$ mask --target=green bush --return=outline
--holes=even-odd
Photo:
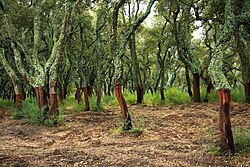
[[[245,101],[245,94],[243,89],[237,88],[236,89],[232,89],[231,92],[231,97],[232,101],[240,103],[244,103]]]
[[[77,98],[76,100],[74,96],[75,95],[70,95],[61,103],[60,101],[59,106],[59,111],[61,111],[65,113],[70,111],[71,112],[81,112],[85,110],[85,105],[83,100],[82,102],[78,104]]]
[[[60,113],[51,117],[49,117],[44,109],[40,110],[38,107],[37,102],[35,98],[31,98],[31,99],[28,98],[22,102],[22,109],[18,110],[14,109],[12,113],[12,117],[16,119],[20,119],[20,118],[24,119],[26,123],[28,123],[38,125],[57,126],[63,122],[63,116],[62,112],[58,112]]]
[[[9,109],[13,109],[14,107],[14,102],[12,100],[8,100],[0,99],[0,108]]]
[[[233,135],[234,136],[234,140],[236,149],[236,153],[241,154],[249,154],[250,152],[250,130],[248,129],[243,130],[241,129],[236,129]]]
[[[166,100],[165,98],[165,103],[169,105],[176,104],[181,104],[190,103],[190,101],[191,101],[189,96],[188,93],[184,92],[181,91],[181,90],[174,87],[170,88],[172,89],[167,89],[165,92]]]

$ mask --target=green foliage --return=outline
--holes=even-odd
[[[108,105],[112,106],[114,106],[112,105],[118,106],[118,103],[115,96],[113,95],[109,96],[103,96],[102,101],[102,105],[105,106],[110,106]]]
[[[240,103],[244,103],[245,101],[245,94],[243,89],[237,88],[236,89],[232,89],[231,92],[231,97],[232,101]]]
[[[170,89],[168,89],[165,91],[166,99],[166,104],[172,105],[173,104],[183,104],[188,103],[190,102],[190,98],[188,94],[189,93],[183,92],[180,90],[174,87]]]
[[[12,115],[13,118],[16,119],[24,119],[26,123],[38,125],[57,126],[63,123],[63,116],[62,112],[57,115],[51,116],[53,117],[48,117],[46,112],[44,109],[40,110],[39,109],[37,104],[36,99],[32,98],[33,99],[27,99],[22,102],[22,109],[20,110],[13,110]]]
[[[61,111],[65,113],[66,112],[81,112],[85,110],[85,107],[84,102],[82,102],[78,104],[78,102],[75,98],[74,95],[69,95],[63,102],[59,104],[59,111]]]
[[[159,93],[155,94],[148,93],[144,94],[144,96],[143,103],[147,105],[160,105],[161,104],[161,100],[160,95]]]
[[[14,108],[14,104],[12,100],[8,100],[0,99],[0,108],[7,109],[13,109]]]
[[[110,133],[114,135],[118,135],[127,133],[132,134],[139,135],[143,133],[144,131],[145,116],[143,116],[141,117],[136,120],[134,120],[132,128],[133,129],[127,130],[124,128],[127,127],[128,122],[123,120],[120,120],[115,127],[110,129]]]
[[[207,150],[208,152],[214,156],[218,156],[221,155],[220,149],[221,148],[210,145],[208,145]]]
[[[236,153],[237,155],[248,154],[250,153],[250,130],[248,129],[235,129],[233,135],[235,145]],[[221,155],[220,147],[218,146],[216,146],[208,145],[207,148],[208,153],[213,154],[211,155],[217,156]],[[216,129],[214,128],[210,128],[206,130],[208,133],[212,135],[213,139],[220,141],[218,140],[220,140],[218,135],[216,133]]]
[[[130,93],[130,92],[126,90],[126,92],[125,90],[123,94],[128,105],[129,104],[135,104],[136,102],[136,98],[137,98],[135,93]]]
[[[234,140],[236,149],[236,153],[241,154],[250,154],[250,130],[248,129],[236,129],[234,133]]]

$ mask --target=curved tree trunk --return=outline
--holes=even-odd
[[[129,114],[126,102],[121,90],[122,87],[121,84],[115,84],[114,88],[116,97],[119,104],[121,110],[122,118],[125,119],[125,123],[124,128],[126,130],[130,130],[132,128],[132,124],[130,114]]]
[[[230,113],[230,100],[231,102],[230,95],[230,90],[226,89],[219,89],[217,91],[219,102],[219,126],[221,143],[220,148],[221,146],[221,151],[226,153],[228,152],[232,154],[234,154],[235,153],[234,142],[231,128]]]

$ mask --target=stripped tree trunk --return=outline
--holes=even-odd
[[[199,81],[200,77],[199,79],[199,73],[194,73],[193,76],[193,86],[194,100],[195,103],[200,103],[201,102],[200,97],[200,86]]]
[[[229,153],[234,154],[235,152],[233,137],[231,127],[230,114],[230,100],[231,102],[230,95],[230,90],[226,89],[219,89],[217,91],[219,102],[219,125],[221,144],[221,151],[225,153]]]
[[[47,97],[45,92],[44,87],[38,86],[40,87],[35,87],[35,91],[38,104],[39,109],[41,109],[45,106],[47,106]],[[47,110],[46,108],[45,110]]]
[[[49,116],[58,114],[59,113],[58,108],[58,103],[57,94],[55,90],[56,89],[55,86],[56,82],[54,81],[55,80],[50,78],[49,81],[50,98],[50,105],[48,114]]]
[[[124,129],[127,130],[131,129],[132,128],[132,124],[130,114],[129,114],[126,102],[124,96],[123,96],[121,88],[122,88],[121,84],[115,84],[114,88],[116,97],[118,101],[121,111],[122,115],[122,118],[125,119],[125,124]]]

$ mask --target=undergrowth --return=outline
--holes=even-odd
[[[142,116],[137,119],[133,120],[132,125],[132,129],[128,130],[127,130],[124,128],[126,123],[126,121],[122,120],[119,121],[115,127],[110,129],[110,133],[113,135],[116,135],[128,133],[136,135],[139,135],[143,133],[145,129],[144,127],[145,121],[145,116]]]
[[[235,147],[236,156],[237,155],[239,156],[245,154],[250,154],[250,130],[248,129],[234,129],[233,135]],[[211,155],[217,156],[222,155],[222,153],[219,146],[208,145],[207,149],[208,153],[213,154]],[[213,137],[214,139],[219,141],[220,139],[218,135],[216,137],[215,132],[215,130],[211,130],[211,129],[207,132],[210,133]]]
[[[63,115],[65,115],[61,112],[58,112],[60,113],[49,117],[47,114],[47,113],[44,108],[40,110],[38,107],[37,103],[35,98],[30,98],[32,99],[27,99],[22,102],[22,107],[20,110],[14,109],[11,114],[14,119],[24,119],[25,122],[31,124],[40,125],[53,126],[57,126],[63,123]]]

